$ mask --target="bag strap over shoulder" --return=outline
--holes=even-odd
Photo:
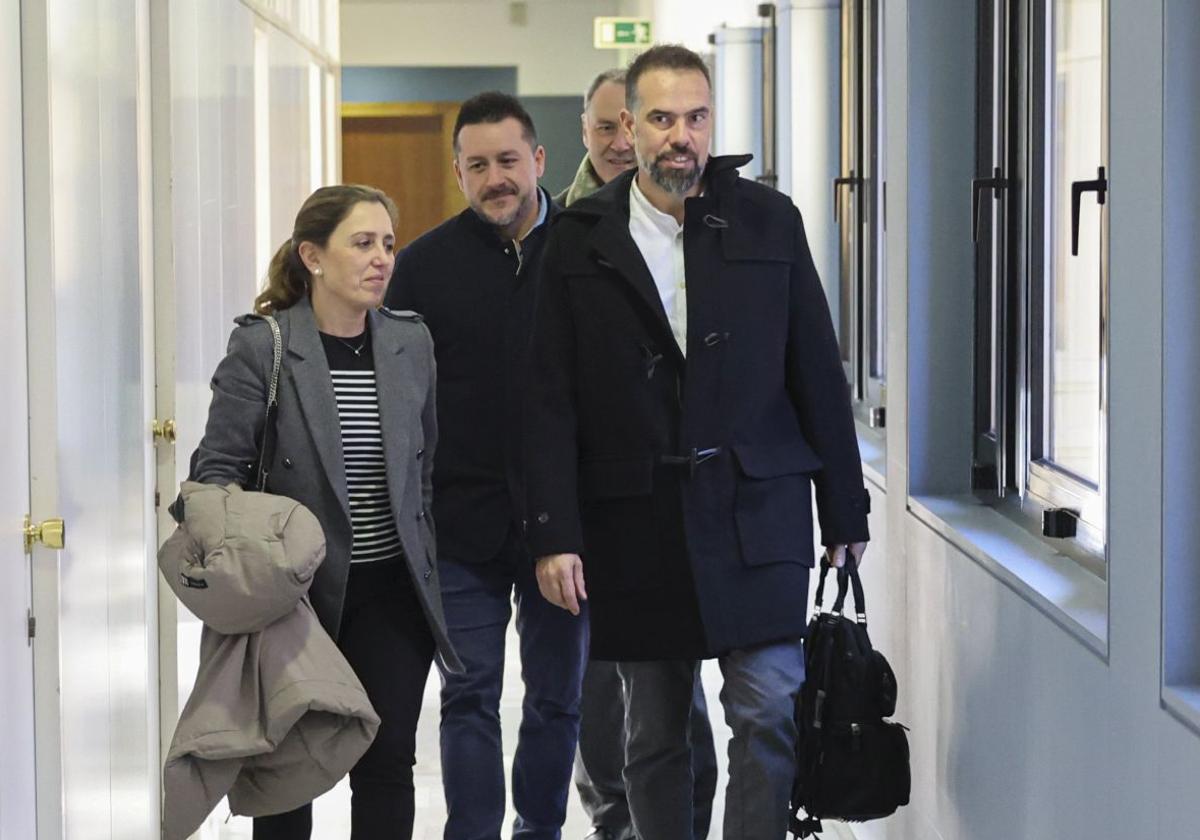
[[[271,315],[265,315],[265,319],[272,330],[273,350],[273,366],[268,395],[268,406],[273,406],[277,404],[277,392],[282,356],[282,342],[281,331],[277,320]]]
[[[276,443],[277,391],[282,359],[282,335],[277,321],[271,314],[264,317],[272,331],[273,351],[272,372],[268,391],[266,411],[260,444],[256,478],[253,489],[261,492],[265,491],[271,465],[273,460]]]

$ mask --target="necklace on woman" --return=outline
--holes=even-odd
[[[365,335],[357,347],[350,342],[338,336],[333,336],[336,340],[352,352],[357,357],[361,356],[362,351],[364,350],[367,342]]]

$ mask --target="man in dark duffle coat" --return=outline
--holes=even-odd
[[[835,566],[865,550],[868,506],[845,378],[830,317],[798,213],[787,198],[736,173],[749,157],[708,157],[713,115],[708,71],[700,57],[681,47],[660,45],[642,54],[629,68],[623,124],[634,142],[639,166],[561,212],[546,243],[535,308],[527,434],[528,539],[543,596],[573,613],[589,600],[592,658],[617,661],[626,697],[627,747],[624,773],[636,835],[643,840],[692,840],[692,809],[688,717],[698,659],[717,657],[725,680],[721,698],[732,732],[724,830],[725,838],[783,840],[794,767],[794,701],[804,677],[802,646],[809,570],[813,564],[812,493],[815,488],[822,542]]]
[[[587,665],[582,686],[580,731],[574,778],[579,797],[592,822],[593,830],[584,840],[635,840],[622,773],[625,755],[624,728],[624,708],[623,693],[615,662],[592,659]],[[625,106],[625,70],[613,69],[598,73],[585,94],[581,119],[585,154],[572,184],[554,199],[564,208],[590,195],[623,172],[637,167],[632,145],[620,123],[620,114]],[[697,673],[691,722],[692,766],[694,793],[694,837],[700,840],[708,836],[718,775],[718,767],[705,693]]]

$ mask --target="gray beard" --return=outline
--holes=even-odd
[[[691,170],[678,170],[663,168],[657,158],[651,162],[647,168],[648,173],[653,181],[666,192],[676,195],[685,195],[700,182],[703,173],[698,164]]]

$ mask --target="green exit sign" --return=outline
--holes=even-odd
[[[651,21],[647,19],[616,17],[595,17],[594,22],[594,46],[598,49],[618,49],[645,46],[652,44],[652,34]]]

